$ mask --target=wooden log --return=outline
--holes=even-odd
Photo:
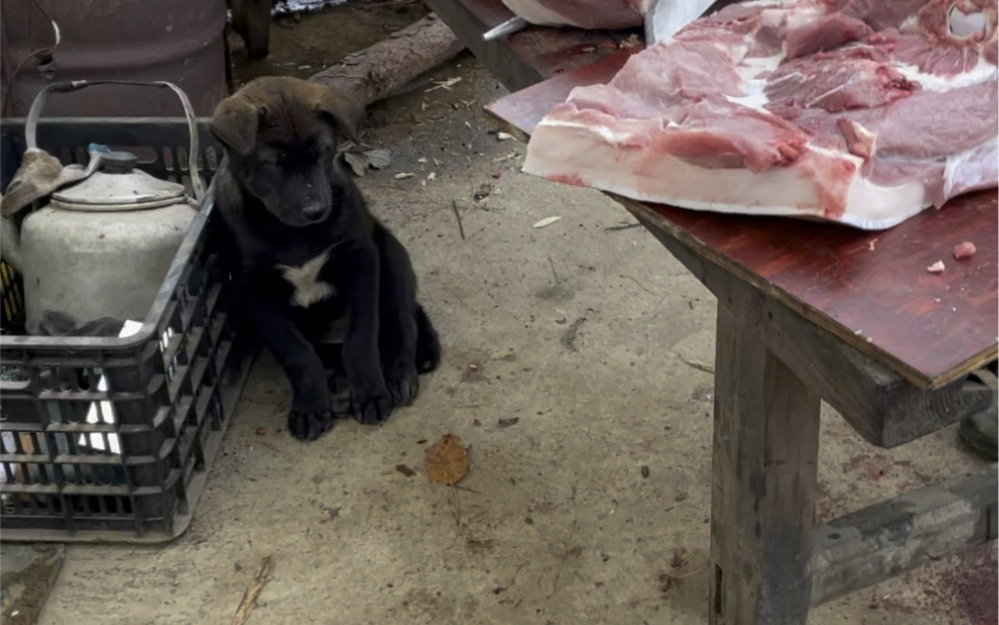
[[[733,310],[722,303],[718,304],[711,528],[711,597],[709,622],[713,625],[802,625],[810,608],[811,580],[808,574],[817,485],[820,398],[797,377],[796,373],[766,348],[763,310]]]
[[[309,81],[333,88],[351,103],[363,107],[393,95],[419,76],[440,64],[455,57],[464,47],[448,26],[431,13],[424,18],[392,34],[389,38],[363,50],[348,55],[339,63],[310,77]]]
[[[833,520],[817,528],[813,541],[813,552],[810,568],[812,576],[811,605],[818,605],[891,578],[940,558],[952,555],[972,544],[997,538],[997,491],[999,487],[996,465],[993,464],[967,477],[958,477],[893,498]]]

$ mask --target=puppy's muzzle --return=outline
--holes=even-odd
[[[325,215],[325,207],[322,203],[316,202],[305,205],[301,209],[302,215],[308,220],[312,222],[320,221]]]

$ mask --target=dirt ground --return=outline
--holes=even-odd
[[[391,150],[392,164],[359,180],[375,211],[409,248],[421,281],[421,298],[442,335],[446,353],[440,370],[425,378],[419,400],[379,428],[345,422],[311,445],[294,441],[282,430],[289,399],[287,382],[268,354],[258,360],[188,533],[165,547],[70,546],[60,576],[39,620],[42,625],[75,623],[185,625],[229,622],[260,559],[270,554],[275,565],[248,624],[480,623],[485,624],[702,624],[708,621],[710,479],[715,300],[642,228],[607,229],[633,221],[624,210],[597,192],[556,185],[518,173],[525,146],[492,134],[480,108],[507,92],[467,53],[436,71],[411,92],[372,108],[364,141]],[[809,624],[912,625],[994,625],[997,620],[996,548],[992,543],[814,609]],[[827,520],[889,496],[972,469],[980,463],[957,449],[953,427],[892,451],[872,448],[826,405],[823,412],[819,520]],[[426,14],[420,2],[340,9],[275,21],[271,58],[247,65],[237,44],[237,79],[271,73],[307,76]],[[427,482],[424,448],[448,432],[470,445],[468,474],[456,491]],[[562,218],[543,229],[531,225],[553,215]],[[447,89],[436,85],[460,77]]]

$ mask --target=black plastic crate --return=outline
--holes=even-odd
[[[180,247],[141,331],[128,338],[42,337],[7,334],[15,320],[4,314],[5,332],[0,341],[0,462],[2,471],[0,525],[2,540],[117,542],[166,542],[186,530],[258,349],[257,335],[231,315],[229,262],[232,258],[209,192]],[[139,167],[152,175],[190,185],[187,167],[188,131],[185,119],[47,119],[39,122],[37,145],[66,163],[87,161],[86,145],[96,143],[138,155]],[[6,190],[24,151],[24,120],[4,120],[0,125],[0,185]],[[199,120],[201,174],[207,185],[219,161],[207,128],[207,119]],[[5,280],[5,301],[10,294]]]

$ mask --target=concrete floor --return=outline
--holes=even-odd
[[[249,624],[520,623],[696,624],[707,623],[712,375],[692,365],[713,363],[715,299],[642,229],[606,230],[633,221],[625,211],[597,192],[555,185],[518,173],[525,146],[497,139],[480,115],[481,106],[506,93],[475,60],[463,57],[436,71],[434,79],[463,78],[451,88],[425,92],[431,84],[374,108],[367,141],[392,149],[392,166],[359,179],[374,209],[408,246],[420,277],[423,301],[441,333],[446,350],[442,369],[425,378],[419,400],[378,428],[343,422],[318,442],[302,445],[283,432],[289,387],[268,354],[258,360],[189,531],[167,547],[69,546],[64,568],[39,621],[43,625],[78,623],[183,625],[228,623],[261,556],[273,555],[274,567]],[[808,622],[917,625],[996,623],[996,551],[993,543],[815,609]],[[957,449],[953,427],[891,452],[872,448],[827,406],[823,412],[820,521],[975,467],[977,461]],[[451,489],[429,483],[423,470],[423,449],[447,432],[469,445],[470,470],[457,491],[460,523],[456,523]],[[297,26],[278,33],[273,71],[286,62]],[[330,11],[301,21],[304,29],[323,19],[341,23],[346,12]],[[531,225],[550,215],[563,218],[540,230]],[[458,208],[466,237],[462,240],[451,203]],[[473,199],[484,184],[493,187],[485,200]]]

